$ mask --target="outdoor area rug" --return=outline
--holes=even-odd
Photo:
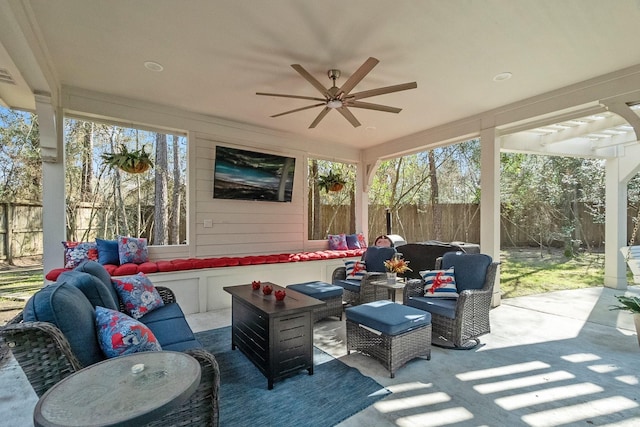
[[[221,372],[220,409],[220,425],[225,427],[258,425],[262,426],[323,427],[332,426],[357,413],[387,395],[389,391],[370,378],[363,375],[356,369],[348,366],[314,346],[314,374],[309,376],[305,369],[298,374],[275,382],[273,390],[267,390],[267,379],[238,349],[231,351],[231,327],[224,327],[194,334],[204,347],[216,356]]]

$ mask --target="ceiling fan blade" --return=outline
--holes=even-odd
[[[311,130],[311,128],[315,128],[318,124],[327,114],[330,110],[330,108],[329,107],[325,107],[319,114],[311,124],[309,127]]]
[[[325,101],[326,103],[326,99],[315,97],[302,96],[294,95],[280,94],[270,93],[256,92],[256,95],[269,96],[280,97],[298,99],[312,100],[319,101]]]
[[[269,116],[273,118],[277,117],[296,112],[302,111],[320,106],[326,105],[326,102],[321,102],[323,103],[320,103],[308,106],[295,109],[280,113],[271,116]]]
[[[385,87],[364,91],[352,94],[347,97],[347,99],[353,99],[355,100],[374,96],[411,89],[417,88],[417,82],[410,82],[412,83],[407,83]]]
[[[379,60],[370,56],[349,78],[342,86],[340,89],[339,94],[342,93],[346,95],[375,67],[379,62]]]
[[[361,124],[349,110],[349,109],[345,107],[340,107],[342,108],[337,108],[337,111],[343,115],[353,126],[354,127],[359,127]]]
[[[297,64],[292,64],[291,67],[295,70],[304,78],[316,88],[325,97],[329,98],[327,88],[323,85],[314,77],[304,69],[301,65]]]
[[[393,113],[399,113],[403,109],[394,107],[377,104],[370,103],[359,101],[348,102],[347,106],[350,107],[366,109],[374,110]]]

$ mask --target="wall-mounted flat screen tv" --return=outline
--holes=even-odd
[[[225,147],[217,145],[216,150],[214,177],[214,188],[213,197],[223,199],[258,200],[264,201],[291,202],[295,165],[295,158]]]

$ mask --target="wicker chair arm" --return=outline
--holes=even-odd
[[[424,296],[424,281],[420,279],[412,279],[407,281],[406,285],[403,290],[403,304],[407,305],[409,298],[414,297]]]
[[[174,303],[176,302],[176,298],[174,292],[169,288],[161,286],[155,286],[156,289],[160,295],[165,305],[166,304]]]
[[[189,349],[184,352],[195,358],[201,364],[201,378],[199,386],[186,403],[164,416],[159,420],[149,424],[147,426],[161,427],[172,427],[192,425],[218,427],[219,423],[219,401],[220,373],[218,364],[214,356],[204,349]]]
[[[58,382],[83,367],[71,349],[68,341],[62,332],[55,325],[45,322],[28,322],[24,323],[9,323],[0,329],[0,342],[9,348],[25,373],[35,392],[40,397],[50,388]]]
[[[332,284],[336,284],[337,281],[344,280],[346,279],[346,268],[344,267],[338,267],[333,271],[332,276]]]

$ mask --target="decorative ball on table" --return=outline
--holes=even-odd
[[[255,290],[259,290],[261,286],[261,282],[259,281],[254,281],[256,280],[252,281],[252,289]]]
[[[272,293],[273,289],[270,285],[264,285],[262,289],[264,295],[270,295]]]
[[[277,301],[283,301],[286,296],[286,291],[284,290],[276,290],[274,294]]]

